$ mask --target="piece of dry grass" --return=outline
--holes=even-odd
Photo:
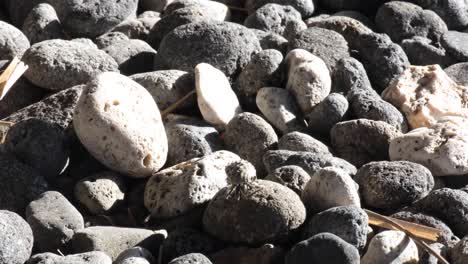
[[[193,90],[187,94],[183,97],[174,103],[172,104],[167,108],[163,111],[161,113],[161,117],[163,118],[167,116],[167,115],[175,110],[182,104],[187,100],[193,95],[196,93],[196,90]]]
[[[24,73],[28,68],[29,67],[22,62],[18,59],[19,58],[14,57],[7,67],[2,73],[0,76],[0,100],[2,100],[7,93],[19,79]]]

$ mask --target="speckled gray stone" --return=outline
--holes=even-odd
[[[27,260],[28,260],[31,254],[34,240],[32,231],[27,222],[16,213],[6,210],[0,210],[0,233],[2,234],[2,238],[0,241],[0,263],[9,264],[23,264]],[[3,209],[4,208],[3,203],[0,203]]]
[[[3,21],[0,21],[0,60],[10,60],[14,57],[21,58],[26,50],[30,47],[29,41],[25,35],[17,28]]]
[[[284,35],[285,28],[287,24],[294,20],[301,21],[301,14],[293,7],[289,5],[281,5],[273,3],[269,3],[261,7],[251,14],[245,19],[244,24],[246,27],[260,29],[260,30],[273,32],[282,35]]]
[[[349,105],[347,99],[343,95],[336,93],[331,93],[322,101],[311,110],[305,117],[307,121],[309,131],[323,135],[328,135],[332,127],[337,123],[343,120],[346,113]]]
[[[31,257],[25,264],[60,264],[64,263],[83,264],[112,264],[112,260],[106,253],[98,251],[92,251],[88,252],[63,256],[51,253],[45,253],[37,254]]]
[[[448,54],[449,54],[458,60],[462,62],[464,62],[468,60],[468,49],[465,44],[468,40],[468,33],[455,31],[447,31],[442,37],[440,42],[442,46],[446,49]]]
[[[460,63],[454,64],[444,70],[450,78],[458,84],[464,86],[468,86],[468,62],[464,62]]]
[[[194,263],[201,264],[212,264],[212,263],[207,257],[202,254],[198,253],[189,253],[191,254],[184,255],[170,261],[169,264],[190,264]]]
[[[268,180],[279,183],[289,188],[295,192],[300,196],[311,176],[304,170],[301,167],[293,165],[287,165],[278,168],[274,170],[265,177],[265,180]]]
[[[434,0],[411,0],[411,2],[415,3],[423,8],[432,10],[440,16],[446,23],[449,29],[460,29],[466,27],[468,24],[468,15],[467,4],[465,1],[455,0],[444,0],[440,1]]]
[[[41,3],[33,8],[29,14],[26,18],[23,24],[22,29],[24,33],[32,44],[46,40],[55,39],[68,39],[65,35],[60,21],[54,8],[50,4],[46,3]]]
[[[100,36],[93,40],[99,49],[103,49],[113,44],[114,43],[121,41],[126,41],[130,40],[130,38],[121,32],[109,32]]]
[[[251,29],[251,31],[255,34],[259,41],[262,49],[266,50],[267,49],[275,49],[281,52],[283,55],[286,54],[288,40],[280,35],[275,33],[262,31],[262,30],[255,29]]]
[[[446,52],[446,50],[437,43],[432,42],[431,40],[423,37],[416,36],[410,39],[406,39],[402,41],[401,46],[404,50],[408,57],[412,65],[425,65],[438,64],[442,67],[447,67],[457,62],[455,58]]]
[[[450,258],[453,264],[461,264],[465,263],[468,258],[468,236],[465,236],[464,238],[457,243],[454,247],[450,249]]]
[[[284,135],[279,139],[278,144],[278,149],[288,150],[293,151],[303,151],[324,154],[322,155],[327,155],[331,154],[329,148],[325,144],[309,135],[301,132],[295,131]]]
[[[295,9],[301,13],[302,17],[303,18],[307,18],[311,16],[315,10],[315,5],[314,1],[310,0],[246,0],[245,5],[249,13],[250,14],[254,12],[259,8],[260,8],[266,4],[270,3],[274,3],[284,5],[289,5],[295,8]]]
[[[153,49],[145,42],[141,40],[131,39],[132,40],[115,42],[108,46],[103,49],[110,56],[117,62],[120,72],[125,75],[129,75],[144,72],[148,72],[152,70],[153,66],[154,57],[156,56],[156,51]]]

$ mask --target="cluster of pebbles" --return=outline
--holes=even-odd
[[[0,2],[0,66],[3,70],[15,56],[30,67],[0,102],[0,119],[13,123],[0,147],[0,264],[198,264],[415,263],[431,264],[442,263],[402,232],[371,226],[365,209],[441,230],[437,241],[428,242],[431,248],[454,264],[468,263],[468,4],[461,0],[423,0],[401,1],[369,0],[118,0],[4,0]]]

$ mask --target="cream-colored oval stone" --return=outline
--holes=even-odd
[[[361,260],[361,264],[368,264],[385,263],[390,264],[413,263],[419,263],[418,249],[414,241],[410,238],[403,233],[405,232],[389,230],[390,231],[384,231],[374,236],[369,244],[368,250]]]
[[[77,136],[89,152],[99,161],[111,169],[132,177],[147,177],[162,167],[166,160],[168,149],[168,144],[166,135],[159,110],[153,98],[145,88],[125,76],[115,73],[107,72],[99,75],[88,84],[82,94],[76,107],[73,122]]]

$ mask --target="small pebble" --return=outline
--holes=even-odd
[[[244,22],[244,25],[249,28],[254,28],[279,34],[284,36],[284,31],[287,24],[295,20],[301,20],[301,14],[293,7],[289,5],[281,5],[273,3],[269,3],[261,7],[247,17]]]
[[[304,151],[308,152],[319,153],[325,155],[331,154],[331,153],[327,145],[307,134],[295,131],[284,135],[279,139],[278,144],[278,149],[288,150],[293,151]]]
[[[34,7],[26,18],[23,25],[22,29],[25,34],[28,38],[31,44],[47,40],[54,39],[66,39],[61,23],[53,6],[46,3],[42,3]]]
[[[249,14],[253,13],[256,10],[269,3],[274,3],[284,5],[288,5],[293,7],[302,14],[302,18],[307,18],[311,16],[314,12],[316,8],[314,1],[310,0],[246,0],[245,2],[245,6],[248,11]]]
[[[117,258],[114,263],[115,264],[150,264],[155,262],[155,259],[153,255],[147,249],[140,247],[135,247],[123,251]]]
[[[16,57],[21,58],[27,49],[28,50],[30,47],[30,43],[26,36],[17,28],[3,21],[0,21],[0,60],[10,60]]]
[[[283,166],[276,169],[270,173],[264,179],[279,183],[289,188],[295,192],[300,196],[305,188],[307,183],[309,182],[311,178],[309,174],[300,167],[293,165],[286,165],[288,166]]]
[[[460,63],[454,64],[449,67],[444,69],[445,73],[454,81],[459,85],[466,86],[468,86],[468,62],[464,62]]]
[[[284,55],[286,53],[288,41],[287,39],[278,34],[270,32],[266,32],[261,30],[255,29],[251,29],[251,31],[255,34],[259,41],[262,49],[264,50],[271,49],[275,49],[279,51]]]
[[[151,71],[153,68],[152,64],[156,55],[156,51],[150,47],[147,43],[141,40],[131,39],[131,40],[115,42],[108,46],[103,49],[110,56],[117,62],[120,72],[125,75],[130,75],[138,73]]]
[[[30,258],[32,250],[34,238],[33,237],[33,233],[29,225],[22,217],[15,213],[7,210],[0,210],[0,233],[2,234],[2,238],[0,241],[0,263],[11,264],[22,264]]]
[[[343,95],[336,93],[331,93],[312,109],[312,111],[307,114],[305,118],[306,118],[308,124],[308,128],[312,133],[316,133],[320,135],[328,135],[333,126],[343,120],[348,109],[349,104],[347,100]]]
[[[42,263],[53,264],[71,263],[76,264],[112,264],[112,260],[108,255],[103,252],[97,251],[93,251],[89,252],[63,256],[51,253],[45,253],[37,254],[31,257],[25,264],[44,264]]]
[[[391,230],[387,231],[384,231],[373,237],[369,244],[367,251],[361,260],[361,264],[381,263],[418,263],[419,259],[418,253],[418,249],[415,243],[412,239],[405,235],[405,233],[401,231],[396,231]]]
[[[190,264],[194,263],[201,264],[212,264],[212,263],[207,257],[202,254],[198,253],[192,253],[176,258],[169,262],[169,264]]]

